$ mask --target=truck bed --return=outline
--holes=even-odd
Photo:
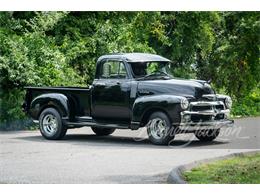
[[[40,95],[50,93],[62,94],[64,95],[72,101],[74,110],[73,111],[74,116],[77,117],[86,116],[90,116],[91,109],[90,105],[91,97],[91,90],[90,88],[80,87],[24,87],[27,91],[26,96],[26,106],[28,110],[30,106],[30,105],[34,98],[38,97]]]

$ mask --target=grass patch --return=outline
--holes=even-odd
[[[201,165],[183,173],[184,178],[188,183],[199,184],[212,184],[210,183],[217,184],[260,184],[260,153],[258,153],[253,155],[233,157],[229,159],[221,160],[211,163]]]

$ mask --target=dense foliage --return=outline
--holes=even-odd
[[[23,87],[28,85],[41,86],[69,86],[85,86],[91,84],[94,74],[95,62],[100,55],[115,52],[147,52],[160,54],[172,60],[176,67],[173,71],[176,77],[211,79],[215,88],[229,94],[234,98],[236,103],[234,114],[251,115],[250,109],[244,112],[244,104],[250,103],[255,113],[259,114],[259,87],[260,69],[259,62],[260,22],[259,13],[255,12],[0,12],[0,82],[1,86],[0,97],[0,120],[2,124],[25,118],[20,108],[24,93]]]

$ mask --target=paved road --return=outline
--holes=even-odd
[[[223,134],[215,141],[211,143],[201,143],[195,139],[189,143],[188,140],[194,136],[188,135],[177,135],[174,143],[170,146],[157,146],[150,144],[142,131],[133,131],[119,130],[111,136],[103,137],[98,137],[93,134],[89,128],[85,128],[69,130],[68,134],[64,140],[60,141],[48,141],[42,138],[38,131],[24,131],[0,132],[0,183],[165,183],[168,174],[174,166],[188,163],[197,160],[214,157],[236,152],[246,151],[260,149],[260,117],[256,118],[252,118],[240,119],[235,121],[235,128],[225,130]]]

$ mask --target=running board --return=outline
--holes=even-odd
[[[79,127],[88,126],[93,127],[91,126],[96,127],[110,128],[125,129],[130,129],[130,127],[126,124],[108,124],[92,122],[69,122],[64,118],[63,117],[63,122],[69,127],[73,128],[74,127]],[[37,120],[33,120],[34,123],[39,124],[39,121]]]
[[[130,127],[128,125],[124,124],[106,124],[102,123],[90,122],[66,122],[66,125],[69,127],[73,127],[77,126],[75,127],[79,126],[77,127],[88,126],[95,127],[110,128],[125,129],[129,129]]]

